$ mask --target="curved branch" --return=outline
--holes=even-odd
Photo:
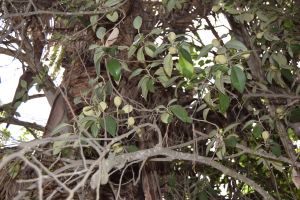
[[[179,152],[166,148],[158,147],[154,147],[154,148],[143,150],[137,151],[139,152],[125,154],[120,156],[115,156],[117,157],[113,158],[116,165],[117,167],[120,162],[126,161],[129,162],[136,160],[144,160],[150,157],[157,156],[165,156],[173,160],[177,159],[196,162],[212,167],[218,170],[224,174],[230,176],[243,182],[247,184],[260,194],[261,194],[264,199],[269,200],[275,200],[272,196],[259,185],[251,179],[247,178],[246,176],[235,171],[215,161],[208,157],[198,156],[194,154],[185,153]]]
[[[0,118],[0,123],[6,123],[22,126],[27,127],[25,128],[30,128],[41,131],[44,131],[44,127],[35,123],[28,122],[16,119],[17,118]]]
[[[30,57],[26,56],[28,55],[19,51],[17,52],[13,50],[1,47],[0,48],[0,54],[2,54],[13,57],[13,58],[17,58],[19,60],[25,62],[29,65],[33,66],[34,65],[33,62]]]
[[[0,106],[0,112],[8,109],[13,106],[16,102],[15,100],[11,102]],[[45,95],[43,94],[36,94],[34,95],[28,96],[27,102],[28,101],[33,99],[45,97]]]

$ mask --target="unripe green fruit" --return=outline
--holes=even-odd
[[[212,8],[212,12],[216,12],[219,11],[220,7],[221,9],[220,5],[214,5]]]
[[[112,145],[113,152],[117,154],[123,152],[124,148],[122,144],[119,142],[116,143]]]
[[[122,98],[118,96],[114,97],[114,104],[117,108],[121,105],[122,101]]]
[[[276,110],[277,115],[278,114],[282,114],[284,112],[284,108],[280,106],[281,107],[277,107]]]
[[[126,105],[121,109],[125,112],[123,113],[129,113],[133,111],[133,106],[131,105]]]
[[[262,134],[262,138],[265,140],[263,141],[267,141],[269,139],[270,135],[268,131],[263,131]]]
[[[215,47],[219,47],[220,45],[220,41],[217,39],[213,39],[212,41],[212,45]]]
[[[135,123],[135,119],[133,117],[129,117],[127,121],[127,123],[129,127],[134,125]]]
[[[215,62],[218,64],[226,64],[228,60],[227,59],[225,55],[217,55],[215,58]]]
[[[177,49],[174,47],[172,46],[168,48],[169,53],[172,55],[177,53]]]
[[[172,44],[174,42],[176,38],[176,34],[174,32],[170,32],[168,35],[168,39]]]

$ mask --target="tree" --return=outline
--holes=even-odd
[[[263,0],[254,1],[236,0],[226,1],[186,0],[101,0],[91,1],[69,0],[45,1],[23,1],[1,0],[1,40],[0,53],[17,58],[22,64],[24,72],[20,79],[13,101],[0,107],[1,115],[0,122],[24,126],[29,134],[33,134],[34,140],[22,143],[12,148],[6,147],[4,142],[0,154],[2,158],[0,165],[1,185],[0,195],[2,199],[12,199],[15,195],[20,199],[224,199],[300,199],[299,167],[297,142],[300,136],[299,77],[300,39],[299,0]],[[28,96],[28,90],[33,87],[42,90],[52,108],[46,127],[19,120],[16,111],[21,102],[29,101],[42,95]],[[64,70],[63,79],[59,86],[54,84],[57,72]],[[8,129],[3,129],[0,134],[3,141],[10,137]],[[206,43],[208,30],[213,35],[212,42]]]

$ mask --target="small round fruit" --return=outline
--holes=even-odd
[[[125,112],[123,113],[127,113],[127,114],[133,111],[133,106],[131,105],[127,105],[129,104],[126,105],[121,109]]]
[[[212,8],[212,12],[218,12],[221,7],[220,5],[214,5]]]
[[[218,64],[226,64],[228,60],[227,59],[225,55],[217,55],[215,58],[215,62]]]
[[[118,96],[114,97],[114,104],[117,108],[121,105],[122,101],[122,98]]]
[[[170,32],[168,35],[168,39],[172,44],[174,42],[176,38],[176,34],[174,32]]]
[[[276,108],[276,113],[278,114],[282,114],[284,112],[284,108],[281,106]]]
[[[136,128],[136,132],[138,136],[138,137],[142,137],[142,129],[138,127]]]
[[[268,131],[263,131],[262,134],[262,138],[265,140],[263,141],[267,141],[269,139],[270,135]]]
[[[127,121],[128,126],[133,126],[135,123],[135,119],[133,117],[129,117]]]
[[[177,51],[176,47],[175,47],[172,46],[168,48],[169,53],[172,55],[177,53]]]
[[[215,47],[219,47],[220,45],[220,41],[217,39],[213,39],[212,41],[212,45]]]

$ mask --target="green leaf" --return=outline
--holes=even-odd
[[[274,53],[270,56],[278,63],[279,67],[283,67],[282,68],[286,67],[288,63],[286,58],[283,54],[279,52],[280,53]]]
[[[153,58],[154,56],[155,58],[155,47],[151,45],[147,45],[149,46],[145,46],[145,51],[147,55]]]
[[[169,107],[169,109],[176,117],[182,121],[187,123],[191,123],[192,121],[190,117],[189,117],[187,112],[182,106],[178,105],[173,105]]]
[[[279,37],[268,31],[264,32],[264,35],[263,35],[266,40],[271,41],[278,41],[281,39]]]
[[[160,28],[155,28],[154,30],[153,28],[149,34],[150,35],[158,35],[162,33],[164,31]]]
[[[166,74],[170,77],[171,77],[173,69],[173,62],[171,54],[167,54],[167,55],[164,59],[164,70]]]
[[[200,53],[198,57],[198,59],[204,56],[206,56],[213,47],[213,46],[214,45],[210,44],[208,45],[207,45],[203,47],[202,48],[200,51]]]
[[[225,114],[230,104],[230,97],[228,95],[221,93],[219,93],[219,108],[220,112],[224,114],[224,112]]]
[[[21,79],[20,82],[21,87],[25,89],[27,89],[27,82],[26,81]]]
[[[281,156],[282,152],[281,154],[281,148],[279,144],[275,143],[274,142],[271,146],[271,150],[274,155],[278,157]]]
[[[97,75],[101,74],[100,73],[100,69],[101,71],[100,67],[100,63],[102,58],[105,53],[102,48],[96,48],[93,59],[94,59],[94,63]]]
[[[223,134],[227,133],[229,130],[233,129],[239,125],[241,123],[234,123],[229,125],[224,129]]]
[[[97,39],[98,38],[100,39],[103,40],[106,32],[106,28],[103,27],[99,27],[96,32]]]
[[[137,55],[138,62],[139,61],[144,63],[145,61],[145,57],[143,51],[143,47],[142,47],[138,50]]]
[[[135,69],[129,77],[129,80],[136,76],[140,74],[144,69],[140,68],[136,68],[138,69]]]
[[[112,22],[116,22],[117,21],[119,16],[118,14],[119,13],[115,11],[111,13],[108,13],[106,16],[106,18]]]
[[[92,26],[93,31],[96,31],[98,19],[99,17],[99,15],[92,15],[90,18],[90,22]]]
[[[68,129],[68,128],[73,127],[69,124],[65,123],[62,123],[60,124],[56,127],[54,129],[51,133],[52,136],[56,135],[58,133]]]
[[[166,7],[167,7],[167,11],[170,12],[174,9],[176,4],[177,0],[168,0]]]
[[[114,6],[122,1],[123,0],[107,0],[104,4],[105,7],[110,7]]]
[[[233,147],[235,147],[238,142],[238,137],[234,135],[229,135],[224,141],[226,146]]]
[[[250,13],[242,13],[244,14],[236,15],[238,16],[234,17],[243,23],[244,22],[248,22],[248,23],[252,21],[254,18],[254,14]]]
[[[136,29],[140,29],[142,24],[142,18],[139,16],[138,16],[134,19],[133,24],[134,28]]]
[[[135,45],[131,45],[128,51],[128,58],[132,57],[135,52],[136,52],[137,48]]]
[[[58,155],[56,154],[60,153],[67,143],[68,140],[66,139],[72,134],[70,133],[66,133],[64,134],[63,134],[60,136],[61,140],[58,140],[53,143],[53,155]]]
[[[105,118],[100,120],[100,123],[101,127],[105,129],[106,127],[107,132],[113,137],[117,136],[116,135],[117,129],[117,124],[116,120],[112,117],[110,116],[106,116]]]
[[[215,84],[218,90],[224,94],[225,94],[224,82],[223,77],[222,71],[218,70],[215,75]]]
[[[150,80],[148,76],[146,75],[139,81],[138,85],[139,86],[137,87],[142,89],[142,95],[145,100],[147,99],[147,97],[149,90],[148,85],[148,81]]]
[[[9,175],[12,176],[10,177],[14,179],[19,173],[21,168],[21,166],[19,162],[16,162],[12,163],[9,167],[9,171],[8,169]]]
[[[107,66],[109,73],[113,76],[114,80],[119,81],[121,76],[121,65],[119,61],[113,58],[112,58],[107,62]]]
[[[99,125],[97,123],[93,123],[90,128],[91,130],[92,136],[97,137],[100,129]]]
[[[184,77],[191,78],[194,74],[194,68],[191,56],[185,49],[181,48],[180,47],[179,54],[179,69],[181,73]]]
[[[160,117],[161,121],[166,124],[168,124],[172,122],[172,117],[173,119],[172,115],[167,112],[165,112],[161,114]]]
[[[243,93],[244,89],[245,89],[246,81],[246,77],[244,72],[241,68],[237,66],[233,66],[231,70],[231,82],[232,86],[236,89],[241,93]]]
[[[173,173],[169,175],[168,178],[168,185],[170,188],[174,188],[176,185],[176,178],[174,174]]]
[[[247,51],[247,47],[241,42],[237,40],[232,39],[232,40],[229,41],[224,45],[228,48],[232,48],[238,50]]]
[[[261,133],[262,135],[263,130],[261,126],[261,125],[258,124],[254,126],[256,127],[253,128],[253,134],[255,138],[261,138]]]

